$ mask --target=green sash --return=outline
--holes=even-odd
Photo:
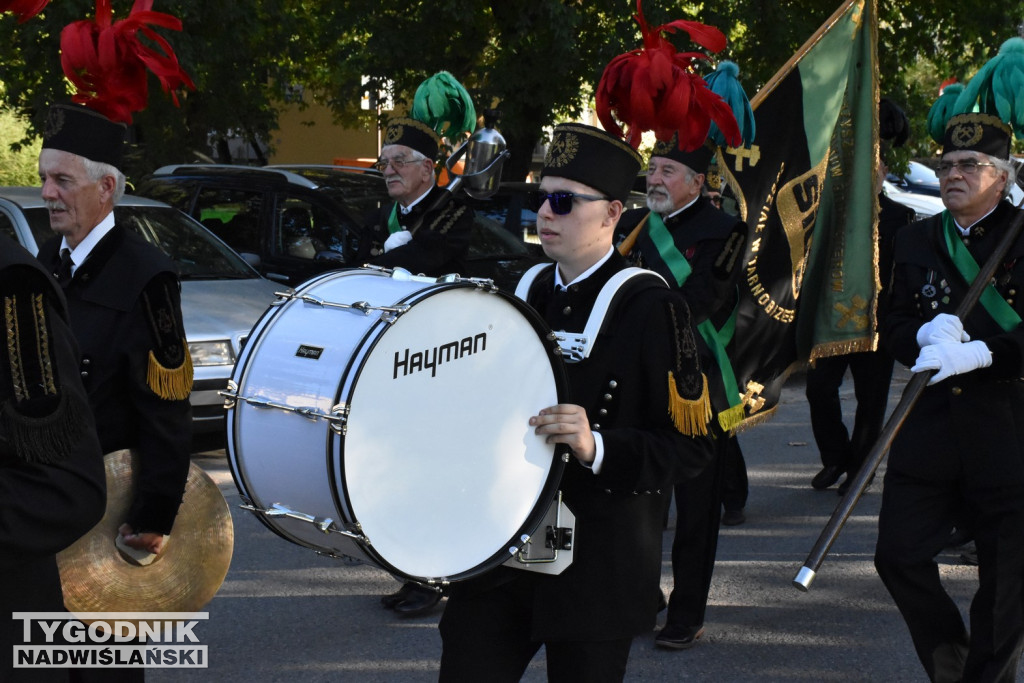
[[[399,223],[398,218],[398,203],[396,202],[393,206],[388,222],[388,227],[389,235],[400,231],[403,229]]]
[[[721,329],[716,330],[710,319],[706,319],[697,326],[698,331],[707,344],[716,360],[730,406],[727,410],[718,412],[718,420],[721,428],[727,432],[740,424],[744,417],[744,411],[734,370],[726,352],[726,347],[731,340],[735,331],[736,315],[735,307]],[[678,286],[682,286],[693,271],[685,257],[676,246],[675,242],[660,215],[652,211],[648,217],[646,230],[661,259],[670,271]]]
[[[943,231],[948,252],[955,266],[968,284],[974,281],[980,271],[980,267],[960,238],[949,210],[944,210],[942,214]],[[987,312],[1005,332],[1009,332],[1021,324],[1021,318],[1017,313],[998,292],[991,282],[983,291],[979,302]]]

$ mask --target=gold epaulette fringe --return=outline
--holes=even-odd
[[[727,433],[740,425],[745,418],[744,406],[742,403],[725,410],[718,413],[718,422],[722,430]]]
[[[150,350],[147,377],[147,384],[156,395],[165,400],[183,400],[189,397],[193,382],[193,368],[190,354],[188,350],[187,341],[183,340],[184,359],[181,365],[176,368],[164,368]]]
[[[669,401],[668,411],[672,418],[674,425],[679,432],[691,436],[708,434],[707,426],[713,416],[708,387],[707,377],[702,374],[703,384],[701,396],[694,399],[686,399],[680,396],[677,389],[673,372],[669,371],[668,375]]]

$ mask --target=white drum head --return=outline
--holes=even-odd
[[[510,297],[463,286],[429,292],[379,337],[358,368],[358,376],[346,382],[350,412],[345,437],[338,439],[342,490],[372,550],[390,571],[419,579],[462,578],[505,561],[510,544],[519,546],[521,533],[532,533],[552,496],[562,467],[555,467],[554,447],[534,434],[528,418],[559,401],[552,356],[533,323]]]

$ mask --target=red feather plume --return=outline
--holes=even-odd
[[[725,35],[717,28],[694,21],[678,20],[653,28],[648,25],[642,13],[641,0],[637,0],[637,12],[634,16],[641,30],[644,47],[615,57],[605,68],[596,92],[596,109],[599,119],[606,130],[620,136],[627,136],[626,141],[635,148],[640,145],[642,132],[653,131],[659,140],[668,140],[678,131],[680,149],[687,151],[695,149],[706,141],[712,120],[716,123],[730,145],[738,146],[742,141],[738,125],[731,109],[720,96],[710,90],[694,68],[698,60],[709,61],[710,57],[700,52],[679,52],[662,34],[684,31],[700,46],[712,52],[720,52],[726,45]],[[625,133],[620,126],[620,121],[627,126]]]
[[[49,0],[0,0],[0,13],[9,11],[17,15],[19,23],[23,23],[41,12],[49,2]]]
[[[183,87],[194,89],[194,83],[181,67],[171,46],[153,27],[181,31],[182,23],[176,17],[152,10],[153,0],[136,0],[128,17],[114,23],[109,0],[96,0],[96,19],[76,21],[66,26],[61,33],[61,62],[65,74],[78,90],[72,100],[98,111],[114,121],[131,123],[132,113],[145,109],[148,102],[148,69],[157,77],[165,93],[170,93],[175,105],[179,104],[176,89]],[[153,48],[140,40],[140,33],[157,47]]]

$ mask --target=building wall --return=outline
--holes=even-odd
[[[274,151],[269,158],[269,164],[354,164],[369,165],[378,158],[378,132],[347,129],[333,122],[329,107],[313,102],[306,109],[300,111],[298,106],[290,104],[282,105],[279,117],[279,128],[272,133],[271,142]]]

